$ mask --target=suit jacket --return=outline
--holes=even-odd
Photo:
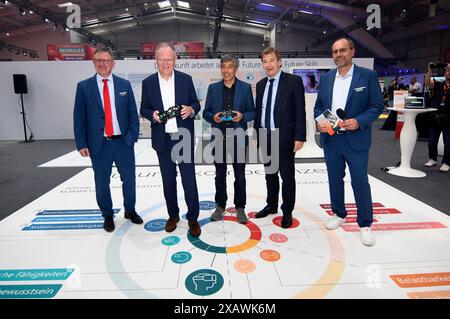
[[[74,133],[77,150],[84,148],[88,148],[91,155],[94,155],[100,152],[103,143],[105,120],[104,109],[97,82],[96,75],[78,83],[76,93],[74,111],[73,115],[74,121]],[[128,147],[133,147],[139,136],[139,121],[136,104],[132,88],[129,81],[113,75],[115,103],[117,116],[123,140]]]
[[[347,132],[346,136],[352,149],[359,151],[368,150],[371,145],[371,123],[376,120],[384,109],[383,99],[377,75],[374,71],[355,65],[351,83],[345,108],[347,118],[354,118],[358,121],[359,127],[357,130]],[[314,110],[314,119],[327,109],[331,110],[333,93],[333,88],[337,70],[334,69],[321,76],[318,94]],[[321,145],[325,146],[330,136],[326,133],[321,133],[320,139]]]
[[[279,129],[279,135],[280,147],[286,148],[290,148],[294,146],[294,141],[306,141],[306,121],[304,87],[301,77],[283,72],[281,72],[274,107],[274,117],[275,127]],[[266,76],[256,84],[256,117],[254,126],[257,131],[261,128],[261,120],[263,96],[268,79]]]
[[[256,114],[253,97],[251,89],[251,85],[236,78],[233,104],[232,106],[234,111],[238,111],[244,114],[241,122],[233,122],[235,128],[239,128],[247,129],[247,123],[254,120],[256,116]],[[204,119],[214,127],[220,128],[223,126],[215,122],[213,118],[216,113],[223,111],[223,92],[224,82],[223,80],[209,85],[203,115]]]
[[[145,79],[142,83],[142,96],[140,114],[151,122],[151,127],[152,147],[159,152],[163,152],[165,148],[165,124],[159,123],[153,121],[153,112],[158,110],[161,114],[164,110],[159,82],[158,73],[156,72]],[[200,105],[198,101],[192,79],[190,75],[174,70],[175,94],[175,104],[191,106],[196,114],[200,111]],[[184,120],[180,117],[176,118],[178,128],[185,128],[190,131],[192,146],[194,142],[194,117],[189,117]]]

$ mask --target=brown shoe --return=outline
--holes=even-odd
[[[178,221],[179,221],[179,217],[178,216],[176,217],[169,217],[165,225],[165,228],[166,232],[172,232],[176,229]]]
[[[201,229],[199,223],[196,221],[190,220],[188,221],[189,229],[189,233],[194,237],[199,237],[201,233]]]

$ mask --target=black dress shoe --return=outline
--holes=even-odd
[[[285,228],[289,228],[292,224],[292,213],[284,213],[282,219],[281,223],[281,227],[287,229]]]
[[[262,210],[255,214],[255,218],[263,218],[269,215],[270,214],[277,214],[277,211],[272,209],[268,206],[262,209]]]
[[[108,216],[110,217],[105,217],[105,218],[104,222],[103,227],[105,230],[105,231],[110,232],[114,231],[115,227],[114,221],[112,216]]]
[[[125,219],[130,219],[132,223],[137,224],[142,224],[143,222],[142,218],[134,211],[132,212],[127,213],[126,211],[124,215]]]

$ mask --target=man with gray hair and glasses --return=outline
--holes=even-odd
[[[248,221],[245,211],[246,199],[246,188],[245,171],[246,149],[248,144],[246,136],[247,123],[255,119],[256,113],[250,84],[243,82],[235,77],[239,67],[239,61],[236,57],[229,55],[224,55],[220,61],[222,80],[209,86],[203,114],[204,119],[212,125],[212,143],[214,143],[214,161],[216,172],[215,180],[216,192],[215,198],[216,209],[211,216],[211,221],[218,221],[225,215],[227,196],[226,188],[227,164],[231,162],[234,172],[235,179],[234,186],[234,199],[237,221],[244,224]]]

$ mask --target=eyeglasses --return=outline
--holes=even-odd
[[[173,59],[158,59],[156,60],[160,63],[171,63],[175,60]]]
[[[340,48],[342,49],[334,50],[332,52],[333,55],[337,55],[338,53],[342,54],[345,53],[351,49],[349,48]]]
[[[112,60],[110,59],[94,59],[93,61],[97,64],[108,64],[112,62]]]

